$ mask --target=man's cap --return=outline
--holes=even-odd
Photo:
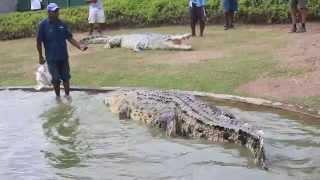
[[[53,12],[57,10],[58,9],[59,9],[58,5],[55,3],[49,3],[47,7],[48,12]]]

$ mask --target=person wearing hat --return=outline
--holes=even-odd
[[[39,58],[39,64],[43,64],[47,61],[49,71],[52,77],[52,82],[56,96],[60,98],[60,84],[62,80],[66,97],[69,97],[69,91],[70,82],[69,84],[70,76],[69,59],[67,46],[66,39],[74,46],[80,50],[84,52],[87,48],[87,46],[80,43],[74,39],[72,34],[66,24],[59,19],[59,9],[58,5],[54,3],[50,3],[47,7],[48,16],[49,17],[40,22],[38,29],[36,41]],[[44,59],[42,51],[42,43],[44,47],[46,60]]]

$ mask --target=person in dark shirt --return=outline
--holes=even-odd
[[[54,3],[50,3],[47,7],[48,14],[48,18],[44,19],[39,25],[39,28],[37,34],[37,47],[39,58],[39,63],[43,64],[47,61],[49,71],[52,77],[52,82],[56,96],[60,98],[60,84],[62,80],[66,97],[69,97],[70,85],[69,81],[71,77],[70,75],[69,60],[66,40],[68,40],[71,44],[79,49],[79,50],[84,51],[87,49],[87,46],[80,43],[74,39],[66,24],[62,22],[59,18],[59,9],[58,5]],[[42,52],[42,43],[44,47],[46,59],[44,59]]]

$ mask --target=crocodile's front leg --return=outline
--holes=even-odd
[[[132,49],[134,52],[141,52],[143,50],[137,47],[136,47]]]
[[[109,42],[107,42],[104,46],[104,48],[110,49],[111,47]]]
[[[105,44],[104,48],[108,48],[121,47],[121,44],[122,38],[117,36],[115,37],[110,38],[106,44]]]
[[[136,43],[132,49],[134,52],[139,52],[143,51],[146,47],[145,43],[143,42],[138,42],[137,45]]]

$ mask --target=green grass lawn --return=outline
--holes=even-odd
[[[210,26],[206,29],[206,33],[204,38],[197,37],[192,39],[192,44],[194,48],[194,52],[158,51],[146,51],[139,53],[135,53],[127,49],[104,49],[102,45],[91,46],[87,52],[83,53],[71,47],[70,59],[73,85],[97,87],[106,86],[135,86],[154,87],[168,89],[174,88],[178,89],[208,91],[220,93],[234,93],[235,88],[242,84],[255,79],[261,75],[272,74],[279,71],[276,66],[278,62],[273,52],[286,45],[288,36],[287,33],[270,29],[265,27],[241,26],[234,30],[226,31],[220,26]],[[0,42],[0,86],[31,85],[36,84],[35,79],[35,71],[37,66],[38,58],[34,38],[28,38],[19,40],[5,41]],[[117,30],[109,32],[110,34],[127,33],[141,31],[169,33],[176,33],[189,32],[189,26],[173,26],[169,27],[123,30]],[[196,56],[190,59],[190,56]]]

